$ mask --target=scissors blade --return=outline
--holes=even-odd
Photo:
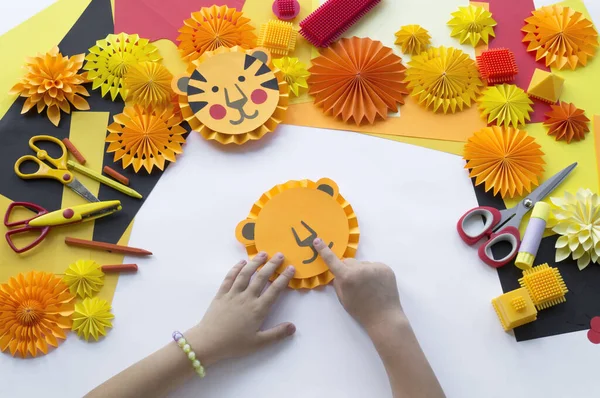
[[[533,205],[538,202],[542,200],[552,192],[556,187],[562,183],[578,164],[579,163],[575,162],[559,172],[550,178],[541,185],[530,194],[527,198],[533,201]]]
[[[92,194],[80,181],[75,178],[74,178],[72,182],[65,185],[68,187],[85,199],[90,202],[99,202],[99,199]]]

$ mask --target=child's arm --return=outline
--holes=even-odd
[[[200,323],[183,334],[203,366],[208,367],[221,360],[247,355],[277,341],[293,335],[296,327],[291,323],[283,323],[262,332],[260,328],[270,309],[295,273],[294,267],[289,267],[265,290],[268,280],[283,261],[283,255],[277,254],[251,279],[258,267],[266,262],[268,256],[264,253],[260,253],[249,263],[242,261],[233,267],[223,282],[217,294]],[[191,362],[183,351],[175,342],[171,342],[161,349],[110,379],[89,393],[86,397],[154,397],[161,396],[196,374]]]
[[[436,398],[445,396],[437,379],[427,360],[405,315],[401,306],[394,273],[387,265],[379,263],[368,263],[350,259],[342,261],[318,238],[313,244],[335,276],[334,287],[341,303],[349,314],[353,316],[365,329],[373,342],[386,369],[395,398],[414,397]]]

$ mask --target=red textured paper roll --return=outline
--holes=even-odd
[[[110,167],[108,166],[104,166],[103,171],[106,174],[118,181],[122,184],[125,185],[129,185],[129,179]]]
[[[77,149],[74,145],[68,138],[64,138],[62,141],[65,146],[67,149],[76,159],[81,165],[85,165],[86,161],[86,160],[83,156]]]
[[[130,272],[137,272],[138,268],[137,264],[120,264],[118,265],[105,265],[101,266],[101,270],[106,273]]]

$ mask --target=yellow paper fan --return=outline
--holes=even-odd
[[[578,65],[585,66],[589,58],[593,57],[598,46],[598,34],[592,22],[584,17],[582,13],[569,8],[558,5],[544,6],[537,10],[532,11],[532,16],[525,19],[526,25],[522,30],[526,34],[522,41],[528,43],[527,50],[536,52],[536,60],[545,59],[545,65],[563,69],[568,66],[574,70]]]
[[[489,42],[489,37],[495,37],[494,28],[497,24],[493,18],[491,13],[484,8],[480,6],[469,5],[464,7],[459,7],[459,10],[452,13],[453,18],[447,23],[452,29],[451,36],[458,38],[461,44],[469,42],[474,48],[482,42],[486,44]]]
[[[404,25],[399,31],[395,33],[396,38],[395,44],[401,45],[402,53],[408,54],[417,55],[426,50],[430,43],[431,36],[429,34],[427,30],[418,25]]]
[[[278,59],[274,59],[273,62],[274,66],[280,70],[291,91],[293,92],[295,96],[298,96],[300,88],[308,88],[307,79],[310,75],[304,63],[300,62],[298,58],[292,57],[283,57]]]
[[[487,117],[488,123],[493,123],[502,126],[518,128],[519,125],[523,125],[530,120],[530,113],[534,111],[531,106],[533,103],[525,92],[525,91],[515,85],[502,84],[494,86],[487,87],[479,99],[479,108],[483,117]]]
[[[150,44],[148,39],[142,39],[137,35],[130,35],[123,33],[117,35],[113,34],[109,34],[105,39],[97,41],[95,46],[89,49],[89,54],[85,57],[86,62],[83,69],[87,71],[87,78],[93,82],[92,90],[101,87],[101,93],[103,97],[109,92],[113,101],[120,95],[123,99],[127,99],[128,91],[123,84],[124,78],[130,67],[139,63],[148,61],[155,62],[161,59],[158,50],[154,45]]]
[[[132,164],[136,174],[143,166],[149,174],[155,166],[163,171],[166,161],[176,162],[176,155],[183,152],[182,146],[185,142],[184,135],[187,131],[179,125],[181,121],[180,116],[174,113],[174,108],[170,106],[164,109],[145,109],[140,106],[125,106],[123,113],[114,116],[114,122],[108,126],[109,134],[106,139],[109,144],[107,151],[109,153],[114,152],[114,161],[123,159],[123,169]]]
[[[442,47],[431,47],[419,55],[412,56],[412,60],[408,63],[409,67],[406,73],[406,81],[413,97],[421,104],[435,112],[441,109],[445,114],[449,111],[454,113],[458,110],[470,107],[471,103],[475,101],[483,85],[475,62],[466,54],[459,49]]]
[[[174,94],[171,88],[171,84],[173,77],[167,68],[162,65],[155,62],[143,62],[137,65],[134,65],[130,68],[125,76],[125,87],[129,90],[128,99],[134,104],[138,104],[144,107],[160,108],[164,108],[170,105]]]
[[[98,264],[92,260],[79,260],[74,263],[70,264],[65,273],[63,280],[69,287],[72,294],[75,294],[81,298],[90,297],[100,290],[104,283],[103,279],[104,275],[99,264]]]
[[[106,328],[112,328],[112,320],[114,316],[111,312],[111,306],[107,301],[96,297],[84,299],[81,303],[75,304],[75,310],[72,316],[73,322],[72,329],[79,337],[83,336],[87,342],[91,335],[97,342],[100,336],[106,336]]]
[[[470,137],[465,145],[463,158],[467,161],[465,168],[470,169],[470,177],[475,178],[475,185],[485,184],[485,191],[493,190],[494,195],[499,193],[503,198],[508,197],[520,196],[531,191],[532,187],[538,185],[544,170],[543,166],[545,163],[542,158],[544,153],[540,150],[540,145],[524,131],[511,128],[504,128],[497,126],[483,128]]]

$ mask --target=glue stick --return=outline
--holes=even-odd
[[[515,265],[522,270],[530,269],[532,266],[544,233],[550,210],[550,205],[543,202],[537,202],[533,209],[531,217],[527,227],[517,256],[515,261]]]

